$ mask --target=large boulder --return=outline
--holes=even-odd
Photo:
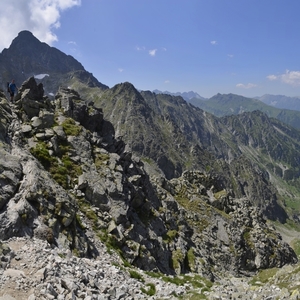
[[[77,121],[87,129],[93,132],[96,131],[101,131],[102,127],[103,119],[103,115],[102,110],[94,107],[91,102],[89,105],[84,102],[76,91],[71,89],[61,87],[56,95],[56,99],[59,99],[59,106],[63,109],[65,114],[70,117]]]
[[[15,101],[22,99],[20,98],[25,98],[25,97],[32,100],[38,101],[42,100],[44,95],[44,91],[43,84],[41,83],[37,84],[34,78],[35,77],[30,77],[29,79],[24,82],[23,83],[20,88],[16,97],[15,96]]]

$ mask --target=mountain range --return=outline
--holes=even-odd
[[[266,94],[260,97],[254,97],[257,99],[265,103],[265,104],[273,106],[277,108],[293,110],[300,111],[300,97],[290,97],[282,95],[274,95]]]
[[[248,99],[256,99],[266,104],[275,108],[300,111],[300,97],[290,97],[282,95],[276,95],[266,94],[262,96],[258,97],[247,98],[239,95],[235,95],[231,94],[232,96],[241,97]],[[178,92],[174,93],[167,91],[153,90],[153,93],[158,94],[167,94],[175,96],[181,96],[185,100],[197,106],[206,108],[204,104],[200,100],[206,101],[207,100],[209,101],[220,95],[219,94],[210,98],[206,98],[201,96],[197,93],[193,91],[185,92]],[[234,112],[237,108],[234,105],[238,103],[232,103]],[[246,106],[245,108],[247,112],[248,111]]]
[[[192,91],[186,92],[182,92],[184,93],[178,92],[174,93],[167,91],[162,92],[162,91],[155,89],[157,90],[153,90],[153,93],[158,94],[166,94],[176,96],[181,96],[184,100],[188,101],[194,98],[203,100],[207,100],[207,99],[201,96],[197,93]]]
[[[75,59],[39,41],[29,31],[22,31],[0,55],[0,77],[4,91],[7,77],[22,83],[14,104],[8,102],[5,92],[1,92],[0,113],[1,188],[0,193],[0,239],[4,241],[16,236],[45,239],[52,247],[66,247],[79,257],[95,258],[99,253],[99,243],[103,243],[122,258],[125,266],[130,265],[149,272],[174,276],[193,273],[213,282],[226,275],[251,276],[259,271],[296,263],[299,239],[284,239],[275,228],[298,229],[300,208],[300,132],[297,126],[297,112],[289,113],[267,105],[256,99],[250,99],[235,95],[216,95],[210,99],[192,98],[187,102],[181,95],[138,90],[129,82],[119,83],[111,88],[100,82]],[[207,105],[201,109],[195,102]],[[288,297],[294,291],[290,288]],[[202,290],[196,292],[203,296]]]
[[[265,113],[268,117],[277,119],[298,129],[300,129],[300,111],[274,107],[274,106],[265,104],[265,103],[257,99],[252,98],[248,98],[241,96],[233,94],[218,94],[205,101],[203,100],[194,98],[188,101],[198,107],[219,117],[233,115],[237,115],[246,112],[251,112],[255,110],[259,110]],[[274,98],[270,96],[267,99]]]

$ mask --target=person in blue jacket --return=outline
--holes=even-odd
[[[9,85],[9,91],[11,99],[11,102],[13,102],[14,98],[14,96],[16,93],[18,89],[15,83],[15,82],[14,78]]]

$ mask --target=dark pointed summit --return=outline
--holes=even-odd
[[[10,48],[14,48],[18,46],[22,48],[24,48],[24,46],[29,45],[31,46],[35,44],[37,46],[42,43],[29,31],[26,30],[19,32],[18,36],[12,41]]]
[[[14,70],[18,70],[22,72],[26,69],[26,73],[37,74],[41,73],[54,72],[64,73],[77,70],[84,70],[83,66],[75,59],[71,56],[65,54],[59,50],[45,43],[41,42],[29,31],[21,31],[13,41],[9,48],[4,50],[1,55],[6,61],[10,61],[13,66]]]
[[[105,88],[107,87],[98,82],[96,78],[85,70],[81,63],[79,62],[73,57],[64,53],[56,48],[38,40],[30,31],[21,31],[13,41],[8,49],[4,49],[0,55],[0,81],[2,84],[2,88],[4,88],[6,82],[14,78],[18,85],[20,85],[29,78],[41,74],[47,74],[51,79],[51,85],[49,82],[45,89],[49,88],[55,94],[60,84],[58,78],[65,76],[71,78],[75,76],[80,77],[79,80],[83,81],[91,86],[96,86]]]

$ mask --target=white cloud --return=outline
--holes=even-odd
[[[244,84],[240,83],[235,86],[239,88],[250,89],[256,87],[257,85],[252,83]]]
[[[117,70],[121,73],[125,70],[121,68],[120,68]]]
[[[212,45],[217,45],[218,44],[217,41],[214,40],[210,42]]]
[[[233,58],[235,56],[231,54],[226,55],[230,58]]]
[[[60,28],[60,21],[61,12],[72,7],[81,5],[81,0],[1,0],[1,5],[3,9],[0,10],[0,52],[4,48],[8,48],[12,40],[17,36],[20,31],[25,30],[31,31],[38,39],[51,45],[55,41],[57,41],[57,37],[53,32],[53,28]]]
[[[144,51],[145,49],[144,45],[143,47],[137,46],[136,49],[138,51]]]
[[[170,84],[170,80],[165,80],[164,83],[168,84],[169,82]]]
[[[267,78],[272,81],[277,80],[279,80],[284,83],[294,86],[299,86],[300,84],[300,71],[293,71],[285,70],[287,71],[283,74],[279,75],[268,75]]]
[[[154,50],[149,50],[149,55],[151,56],[155,56],[157,51],[157,49],[152,49]]]
[[[276,80],[279,78],[277,76],[273,75],[268,75],[267,78],[272,81]]]

